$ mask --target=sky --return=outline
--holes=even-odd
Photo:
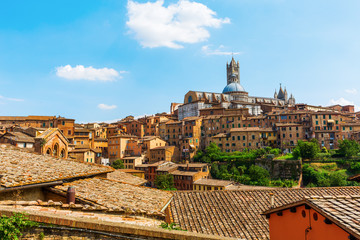
[[[195,0],[150,1],[134,0],[130,1],[106,0],[35,0],[2,1],[0,9],[0,116],[53,115],[76,119],[76,122],[106,121],[123,118],[129,115],[140,116],[169,111],[171,102],[183,103],[185,94],[191,90],[221,92],[226,84],[226,63],[233,56],[240,64],[240,82],[250,96],[272,97],[280,84],[293,94],[297,103],[326,106],[336,104],[354,104],[360,111],[360,43],[360,1],[338,1],[232,0]]]

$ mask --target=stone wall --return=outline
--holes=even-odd
[[[268,170],[270,173],[272,179],[290,179],[299,180],[301,173],[301,160],[281,160],[261,159],[257,159],[256,161],[255,159],[255,164],[264,168]]]
[[[27,231],[23,233],[23,236],[19,239],[24,240],[82,240],[94,240],[131,239],[139,239],[138,237],[139,236],[124,235],[108,233],[89,230],[84,229],[80,229],[60,227],[39,227]],[[164,238],[155,238],[143,236],[140,239],[149,240],[153,240],[162,239]]]

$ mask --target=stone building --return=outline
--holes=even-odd
[[[49,128],[41,134],[36,137],[35,138],[35,152],[42,154],[46,154],[52,156],[66,159],[68,157],[69,145],[69,141],[59,129],[55,128]]]
[[[240,69],[239,62],[235,62],[233,57],[229,65],[228,62],[226,66],[227,74],[227,84],[221,93],[204,92],[196,91],[189,91],[184,98],[184,104],[178,107],[178,119],[181,120],[184,118],[194,116],[199,116],[201,109],[217,107],[228,109],[246,109],[250,115],[258,115],[262,113],[261,105],[266,105],[284,107],[295,105],[295,99],[292,94],[288,99],[287,89],[284,91],[281,86],[279,92],[275,94],[274,98],[256,97],[249,96],[240,82]]]
[[[177,147],[173,146],[160,146],[162,147],[157,147],[150,149],[150,155],[149,162],[150,164],[153,163],[160,161],[175,162],[179,162],[179,150]]]
[[[225,133],[220,133],[212,137],[215,144],[220,147],[221,150],[225,152],[231,152],[240,151],[246,149],[255,149],[268,146],[276,146],[277,136],[276,131],[271,128],[247,127],[241,128],[232,128],[229,132]]]
[[[124,158],[125,157],[125,153],[128,142],[131,140],[137,139],[137,136],[130,135],[124,134],[119,135],[113,136],[108,139],[108,146],[109,158],[111,163],[115,160]]]

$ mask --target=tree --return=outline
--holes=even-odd
[[[312,139],[310,142],[306,142],[299,140],[298,143],[297,147],[293,150],[296,152],[295,154],[296,158],[299,152],[301,158],[306,159],[314,159],[317,153],[319,153],[320,149],[316,139]],[[296,149],[297,148],[299,149]]]
[[[281,152],[281,150],[277,148],[273,148],[275,149],[271,149],[269,153],[275,155],[276,156],[280,154]]]
[[[111,166],[116,169],[124,169],[124,164],[122,160],[120,159],[118,159],[114,161]]]
[[[260,166],[252,165],[249,169],[249,174],[251,181],[252,185],[255,185],[268,186],[270,182],[270,175],[268,171]]]
[[[352,156],[356,156],[360,151],[360,144],[353,140],[349,140],[345,139],[347,140],[339,141],[339,153],[347,158],[351,158]]]
[[[221,153],[221,149],[214,143],[213,142],[206,148],[205,152],[206,150],[206,155],[210,158],[212,162],[214,161],[218,161],[220,158]]]
[[[157,175],[155,179],[155,184],[158,189],[167,190],[176,190],[176,189],[174,185],[174,180],[173,175],[167,174],[163,175]]]
[[[329,178],[330,184],[330,186],[334,187],[337,186],[346,186],[347,184],[347,176],[345,172],[343,171],[338,171],[331,173]]]
[[[212,177],[218,179],[220,178],[220,170],[219,172],[218,164],[214,163],[212,163],[210,172]]]

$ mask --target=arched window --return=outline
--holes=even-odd
[[[57,157],[59,153],[59,148],[58,144],[55,144],[53,151],[53,156]]]
[[[46,152],[47,155],[51,155],[51,149],[49,147]]]
[[[60,153],[60,157],[63,158],[65,158],[65,150],[63,148]]]
[[[192,96],[189,96],[188,99],[188,103],[191,103],[192,101]]]

